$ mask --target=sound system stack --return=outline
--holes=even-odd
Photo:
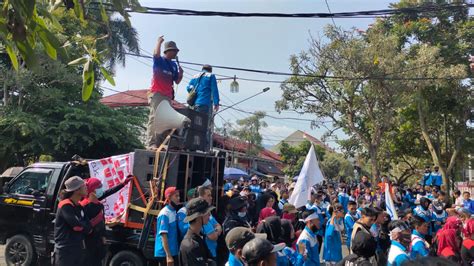
[[[181,202],[186,202],[186,191],[192,188],[195,188],[201,185],[208,179],[211,181],[213,190],[213,198],[216,199],[222,192],[224,182],[223,178],[225,163],[225,157],[218,157],[214,155],[203,153],[176,151],[170,150],[168,157],[168,166],[165,184],[165,187],[177,187],[180,193]],[[156,152],[145,150],[135,150],[134,156],[133,171],[138,180],[142,192],[146,195],[146,200],[151,194],[149,181],[153,179],[154,169],[154,164]],[[138,189],[133,185],[130,200],[130,204],[145,208],[146,204],[143,200]],[[143,213],[130,209],[127,221],[136,224],[143,224]],[[165,155],[164,151],[160,153],[160,163]]]

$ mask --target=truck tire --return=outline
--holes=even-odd
[[[144,266],[144,263],[142,258],[140,255],[133,251],[126,250],[122,250],[115,254],[110,261],[110,262],[109,266]]]
[[[34,248],[30,240],[27,236],[19,234],[21,235],[16,235],[10,238],[7,242],[5,249],[5,260],[8,266],[27,266],[32,265],[35,260],[36,260],[36,256]]]

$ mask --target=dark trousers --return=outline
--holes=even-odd
[[[86,265],[84,260],[85,258],[85,250],[79,247],[67,247],[65,248],[55,249],[54,264],[56,266],[81,266]]]
[[[319,244],[319,254],[321,254],[321,250],[323,245],[323,237],[319,235],[317,235],[317,237]]]

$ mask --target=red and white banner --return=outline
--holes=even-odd
[[[103,189],[105,191],[122,183],[128,175],[133,175],[133,166],[134,152],[126,154],[119,155],[89,162],[90,176],[97,178],[102,181]],[[125,223],[126,214],[130,191],[130,183],[115,194],[111,195],[102,201],[104,207],[104,211],[106,223],[114,223],[118,222]]]

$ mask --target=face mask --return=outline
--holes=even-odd
[[[97,198],[99,198],[103,196],[104,192],[103,188],[99,188],[95,190],[95,195],[96,193]]]
[[[242,218],[244,218],[246,216],[246,212],[238,212],[238,216]]]

